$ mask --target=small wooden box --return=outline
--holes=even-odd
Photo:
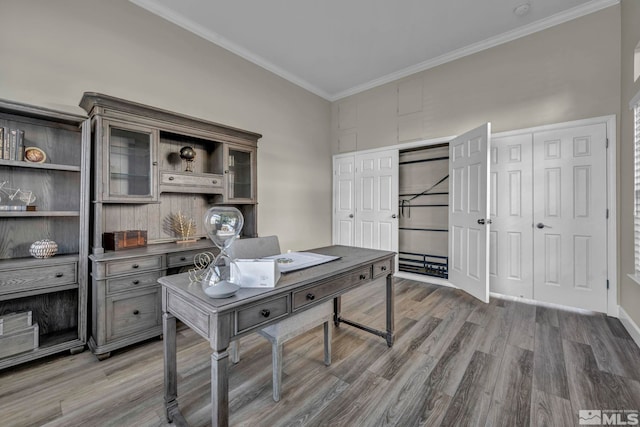
[[[126,249],[138,248],[147,246],[147,230],[128,230],[126,231],[120,231],[103,233],[103,249],[116,251]]]
[[[32,324],[32,311],[28,311],[24,312],[10,313],[0,316],[0,335],[7,334],[30,327]]]
[[[37,323],[22,329],[1,335],[0,336],[0,358],[3,358],[11,356],[36,349],[39,345],[39,328]]]

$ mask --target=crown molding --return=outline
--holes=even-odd
[[[159,6],[152,0],[129,0],[130,2],[159,16],[269,71],[312,93],[332,102],[394,81],[479,52],[552,27],[595,12],[620,3],[620,0],[592,0],[586,3],[518,28],[439,56],[434,58],[353,87],[337,93],[331,94],[323,90],[303,79],[275,65],[262,57],[251,52],[246,49],[163,6]]]
[[[163,6],[160,6],[152,0],[128,0],[131,2],[144,9],[197,35],[202,38],[211,42],[265,69],[298,86],[327,100],[331,100],[331,95],[301,78],[284,70],[258,55],[255,54],[212,31]]]
[[[558,25],[618,4],[621,0],[593,0],[583,5],[578,6],[518,28],[453,51],[404,69],[354,87],[333,95],[330,100],[335,101],[411,75],[482,51]]]

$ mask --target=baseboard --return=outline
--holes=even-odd
[[[619,307],[619,319],[632,338],[636,344],[640,347],[640,328],[626,312],[622,307]]]
[[[597,312],[589,310],[578,308],[557,304],[519,297],[490,292],[490,297],[512,301],[520,302],[528,304],[533,305],[551,308],[567,311],[575,312],[581,314],[593,314]]]

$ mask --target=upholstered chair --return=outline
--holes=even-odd
[[[328,301],[289,317],[256,331],[260,335],[269,340],[272,346],[273,386],[273,401],[280,401],[281,389],[283,345],[287,341],[321,324],[324,328],[324,363],[328,366],[331,362],[331,325],[333,310],[332,301]],[[229,253],[234,259],[246,259],[259,258],[281,254],[278,236],[266,236],[268,237],[248,238],[236,240],[230,248]],[[230,358],[233,363],[238,363],[240,359],[239,352],[239,340],[233,340],[230,346]]]

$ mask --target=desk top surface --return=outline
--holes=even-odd
[[[274,288],[241,288],[233,297],[216,299],[208,297],[204,292],[200,283],[191,283],[187,273],[161,277],[158,281],[166,288],[194,302],[208,311],[215,312],[226,311],[256,301],[267,299],[300,287],[342,274],[364,265],[395,257],[395,252],[345,246],[329,246],[307,250],[309,252],[337,256],[341,257],[334,261],[289,273],[283,274]]]

